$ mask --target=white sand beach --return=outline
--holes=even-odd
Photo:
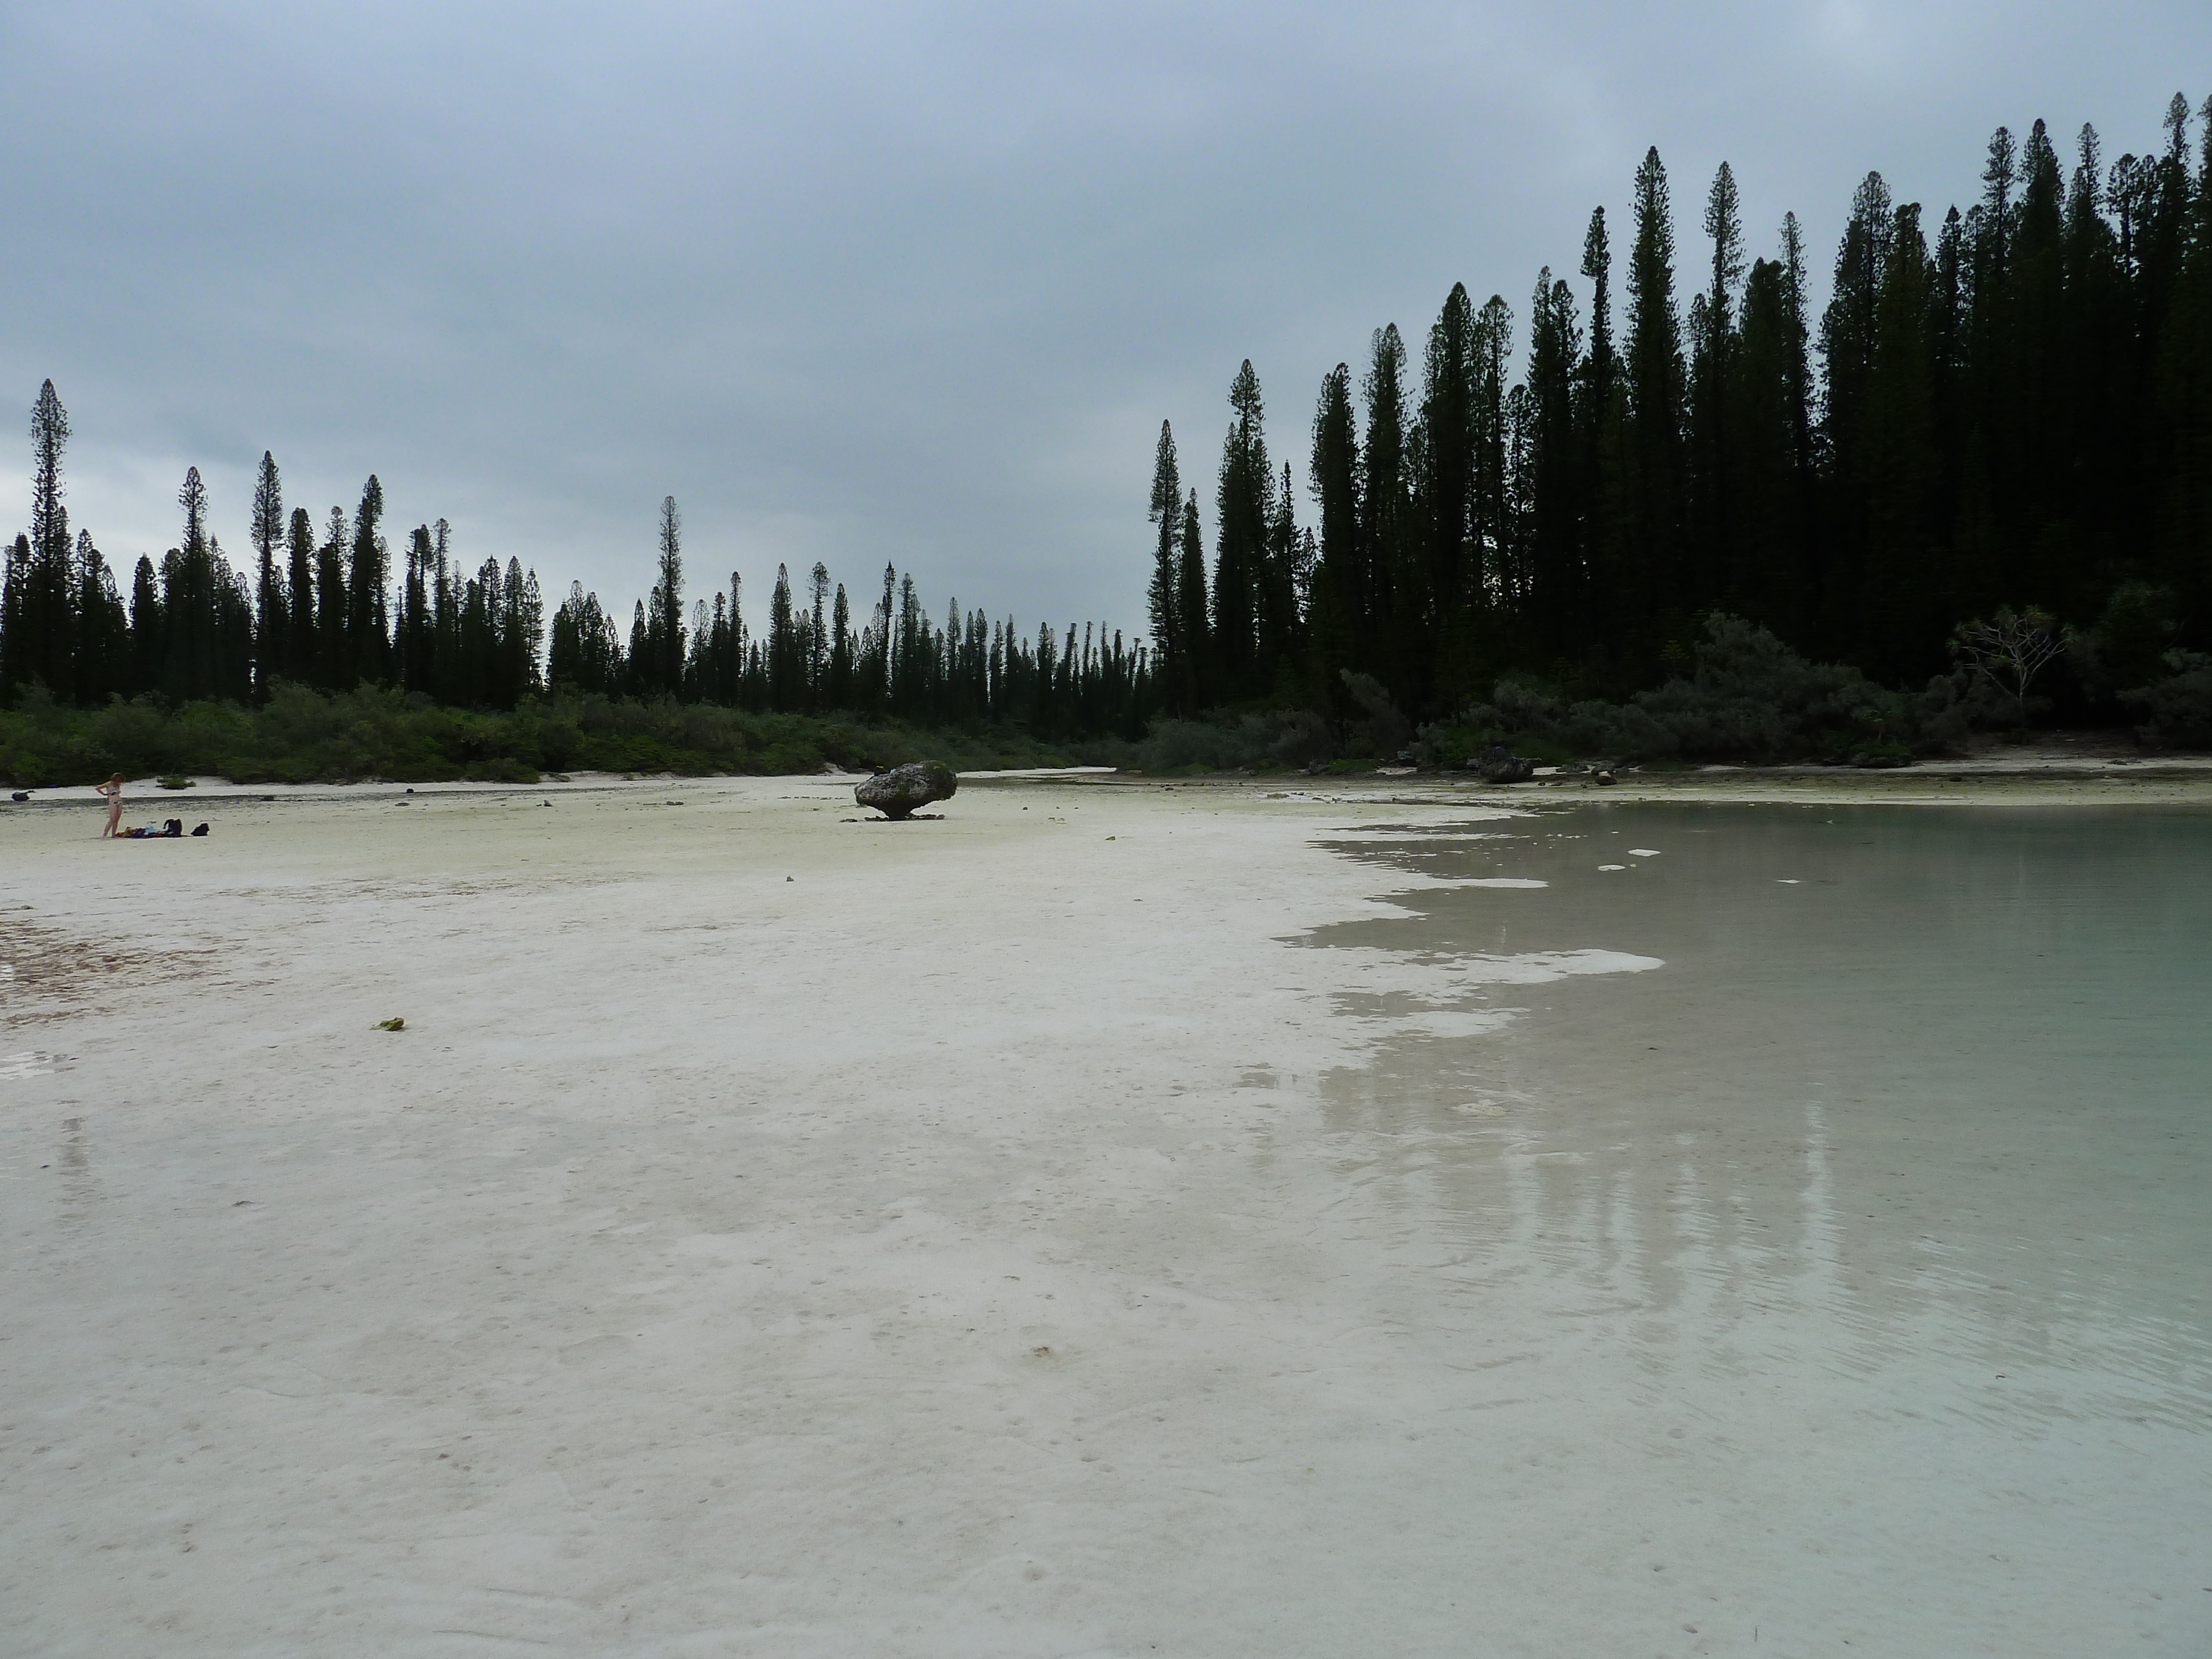
[[[1659,1067],[1678,958],[1606,908],[1701,876],[1686,838],[1545,817],[1589,793],[1171,787],[1036,779],[967,784],[936,822],[866,822],[834,778],[198,792],[129,811],[213,821],[205,840],[102,845],[90,804],[0,815],[0,1650],[12,1656],[1404,1655],[2202,1653],[2212,1627],[2212,1468],[2201,1410],[2206,1310],[2100,1296],[2094,1240],[2018,1326],[1978,1251],[2028,1218],[1899,1214],[1899,1239],[1956,1229],[1942,1297],[1857,1199],[1844,1089],[1742,1133],[1571,1115],[1579,1046],[1518,1049],[1481,1090],[1464,1081],[1501,1031],[1651,1019]],[[1425,894],[1474,907],[1453,950],[1396,948],[1358,931],[1410,924]],[[1743,905],[1826,902],[1820,868],[1758,866]],[[1585,904],[1565,938],[1535,938],[1536,906]]]

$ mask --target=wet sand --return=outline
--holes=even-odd
[[[2192,811],[1960,815],[1799,805],[1757,812],[1395,780],[1303,789],[1029,781],[967,786],[933,823],[854,823],[848,782],[581,781],[565,788],[193,792],[206,841],[101,847],[94,807],[0,815],[0,1037],[1,1608],[25,1655],[1534,1654],[2202,1652],[2212,1624],[2202,1187],[2210,1145],[2180,964],[2202,966],[2206,822]],[[2094,946],[2092,982],[2041,970],[1960,1005],[1893,982]],[[2093,820],[2121,825],[2119,857],[2041,843]],[[2007,1095],[1945,1055],[2009,1054]]]

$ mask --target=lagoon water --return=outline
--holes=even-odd
[[[1524,1414],[1526,1465],[1495,1469],[1522,1518],[1517,1541],[1571,1553],[1596,1602],[1668,1601],[1671,1651],[2071,1654],[2212,1652],[2212,816],[2198,811],[1630,805],[1547,813],[1505,823],[1372,825],[1335,850],[1418,883],[1391,893],[1403,915],[1321,928],[1303,943],[1410,958],[1460,989],[1341,997],[1340,1013],[1401,1028],[1323,1085],[1347,1174],[1408,1271],[1398,1318],[1428,1346],[1464,1349],[1468,1409]],[[1494,963],[1576,951],[1624,953],[1644,970],[1513,985]],[[1587,1633],[1601,1644],[1622,1627],[1593,1611]]]

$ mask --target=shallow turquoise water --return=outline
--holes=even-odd
[[[1662,960],[1655,970],[1464,990],[1451,1006],[1510,1014],[1498,1030],[1447,1038],[1406,1030],[1325,1084],[1331,1127],[1407,1236],[1462,1254],[1431,1289],[1437,1316],[1527,1330],[1552,1387],[1584,1398],[1609,1455],[1624,1505],[1705,1506],[1702,1533],[1720,1601],[1748,1603],[1796,1574],[1808,1651],[1832,1635],[1903,1652],[2212,1652],[2212,815],[2186,811],[1718,807],[1629,804],[1454,828],[1408,820],[1387,836],[1341,842],[1408,915],[1321,930],[1307,944],[1388,951],[1443,968],[1473,956],[1601,949]],[[1543,888],[1391,886],[1399,871],[1436,880],[1531,878]],[[1347,999],[1346,1015],[1418,1014],[1419,999]]]

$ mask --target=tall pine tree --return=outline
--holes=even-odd
[[[287,657],[290,635],[288,595],[278,554],[286,532],[280,475],[271,453],[264,451],[257,477],[249,537],[257,557],[256,608],[256,690],[264,698],[276,682],[288,675]]]
[[[1649,150],[1635,177],[1635,230],[1628,270],[1628,331],[1623,354],[1628,417],[1624,460],[1626,503],[1630,518],[1626,570],[1620,574],[1638,624],[1624,630],[1626,648],[1650,662],[1663,647],[1683,647],[1687,632],[1686,597],[1682,580],[1683,436],[1683,363],[1680,323],[1674,290],[1674,228],[1666,174],[1656,148]]]
[[[351,557],[348,574],[347,641],[351,649],[350,684],[378,684],[388,682],[392,676],[390,631],[388,619],[388,548],[381,530],[385,499],[380,480],[373,474],[365,484],[355,520]]]
[[[1225,438],[1217,492],[1217,546],[1212,597],[1212,655],[1223,693],[1231,696],[1249,696],[1263,689],[1259,661],[1261,594],[1269,526],[1273,515],[1273,478],[1264,445],[1264,412],[1259,385],[1249,360],[1244,361],[1232,383],[1229,398],[1233,417]]]
[[[1191,713],[1188,690],[1182,684],[1188,652],[1184,626],[1179,617],[1177,549],[1182,495],[1176,452],[1170,423],[1164,419],[1157,447],[1148,515],[1155,533],[1153,569],[1147,592],[1147,608],[1155,656],[1164,675],[1176,687],[1171,705],[1179,713]]]
[[[1359,499],[1360,453],[1349,365],[1341,362],[1323,379],[1314,420],[1310,477],[1316,514],[1317,553],[1309,620],[1316,682],[1332,702],[1341,695],[1341,674],[1370,660],[1372,647],[1368,586],[1361,553]]]

